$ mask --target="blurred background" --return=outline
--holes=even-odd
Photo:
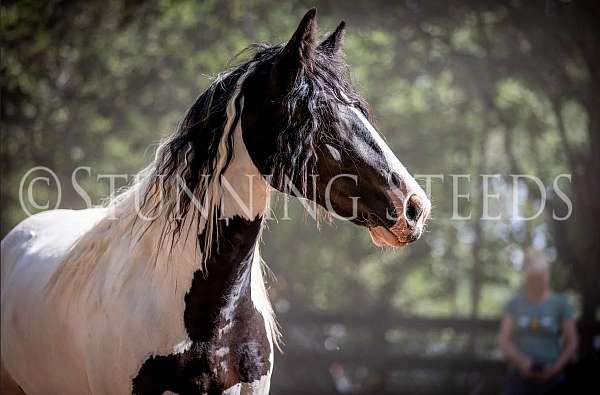
[[[63,186],[60,207],[79,208],[86,205],[76,191],[68,188],[74,169],[89,165],[76,176],[96,205],[107,195],[108,182],[96,176],[107,173],[134,174],[152,159],[154,144],[169,133],[216,73],[236,62],[233,56],[253,42],[279,43],[288,39],[307,8],[317,6],[321,33],[333,30],[341,18],[348,22],[345,50],[355,86],[370,102],[378,126],[402,162],[415,174],[443,175],[432,180],[433,217],[423,238],[406,250],[390,252],[374,248],[365,229],[338,221],[318,225],[294,202],[291,207],[293,221],[270,221],[262,252],[274,275],[268,284],[284,337],[283,353],[277,354],[272,389],[273,394],[452,394],[497,392],[506,368],[494,339],[504,303],[520,286],[523,252],[532,245],[552,257],[553,289],[565,293],[576,308],[581,340],[579,358],[569,372],[575,383],[589,390],[598,371],[600,284],[600,9],[597,1],[466,1],[406,0],[286,1],[244,0],[219,1],[24,0],[2,2],[2,147],[1,232],[3,236],[26,215],[19,202],[19,182],[32,166],[46,166],[56,172]],[[501,220],[481,220],[484,207],[482,174],[498,175],[489,180],[489,193],[499,193],[499,199],[489,199],[489,213],[502,215]],[[58,197],[53,186],[38,182],[32,194],[52,207]],[[515,183],[510,174],[529,174],[542,180],[545,194],[529,179]],[[556,192],[555,181],[573,204],[569,220],[552,219],[568,214],[568,207]],[[542,212],[533,220],[520,220],[511,212],[514,202],[523,216]],[[468,199],[452,199],[457,193],[470,194]],[[455,174],[470,175],[470,179],[451,177]],[[280,217],[281,201],[274,207]]]

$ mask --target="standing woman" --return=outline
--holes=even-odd
[[[565,385],[564,368],[575,355],[578,342],[573,310],[563,295],[552,292],[549,282],[549,259],[540,251],[530,250],[526,254],[524,268],[524,282],[522,290],[507,303],[502,320],[499,337],[499,346],[511,365],[508,375],[504,395],[560,394]]]

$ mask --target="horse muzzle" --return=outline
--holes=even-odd
[[[431,203],[424,193],[414,193],[406,200],[402,199],[401,194],[394,192],[389,192],[395,211],[397,217],[396,221],[391,227],[379,226],[369,227],[368,229],[374,244],[379,247],[390,246],[388,247],[399,248],[419,239],[423,232],[424,227],[431,210]]]

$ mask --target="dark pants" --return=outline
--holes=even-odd
[[[522,377],[517,370],[511,369],[508,373],[503,393],[503,395],[559,395],[564,394],[566,381],[564,374],[560,374],[544,382],[538,380]]]

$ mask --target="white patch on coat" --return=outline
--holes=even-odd
[[[189,339],[186,339],[177,344],[172,351],[176,354],[182,354],[190,349],[191,346],[193,342]]]
[[[390,171],[396,172],[406,184],[406,190],[414,192],[420,191],[424,196],[424,193],[419,185],[410,174],[400,161],[380,134],[366,118],[361,111],[356,108],[351,106],[350,109],[357,117],[369,132],[375,142],[383,154]],[[395,189],[394,192],[399,198],[403,200],[408,197],[399,189]]]

